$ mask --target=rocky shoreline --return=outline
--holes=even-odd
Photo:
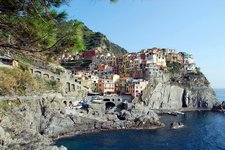
[[[151,129],[160,128],[164,126],[159,120],[158,115],[152,111],[144,108],[145,107],[137,107],[129,111],[125,110],[120,111],[115,113],[109,111],[107,114],[103,113],[101,108],[97,109],[90,108],[88,113],[80,115],[71,115],[65,114],[65,108],[63,104],[64,97],[59,94],[51,94],[40,97],[35,96],[33,99],[19,99],[19,98],[8,100],[1,100],[0,119],[0,149],[7,149],[12,150],[16,149],[25,150],[33,149],[62,150],[66,147],[61,147],[51,146],[54,142],[54,140],[68,136],[73,136],[77,134],[81,134],[93,132],[112,130],[129,129]],[[118,119],[118,115],[122,115],[123,120]]]
[[[165,76],[161,78],[152,80],[141,97],[135,98],[132,102],[130,107],[126,109],[117,107],[106,111],[106,105],[93,104],[86,110],[78,110],[72,114],[66,112],[66,108],[63,102],[69,99],[57,93],[45,94],[40,96],[22,97],[4,97],[0,98],[0,149],[5,149],[12,150],[16,149],[25,150],[31,150],[35,149],[40,150],[44,149],[49,150],[65,150],[66,148],[62,146],[60,147],[54,146],[54,141],[60,138],[82,134],[104,131],[115,130],[144,129],[155,129],[165,127],[164,123],[160,122],[160,118],[158,114],[171,112],[172,111],[191,111],[212,110],[223,110],[225,105],[224,103],[220,105],[217,102],[215,93],[209,85],[204,85],[200,82],[207,80],[204,77],[197,80],[191,79],[179,85],[178,83],[171,83],[170,76]],[[197,81],[200,84],[193,84]]]
[[[104,132],[111,131],[115,131],[130,130],[141,130],[145,129],[150,130],[154,130],[163,128],[166,126],[162,125],[164,126],[152,126],[148,128],[132,128],[116,129],[99,129],[80,132],[74,132],[63,135],[56,137],[52,138],[52,142],[53,140],[52,144],[54,145],[57,140],[69,137],[73,137],[74,136],[87,134],[94,133]]]

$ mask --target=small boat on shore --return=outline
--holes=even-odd
[[[180,115],[184,115],[185,113],[178,111],[173,112]]]
[[[99,99],[92,99],[91,101],[92,103],[96,103],[100,104],[103,103],[103,100]]]
[[[184,115],[185,113],[179,111],[175,111],[173,112],[169,112],[166,114],[174,116],[180,115]]]
[[[177,114],[173,112],[169,112],[167,113],[168,115],[177,116]]]

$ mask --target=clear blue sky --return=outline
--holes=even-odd
[[[63,6],[63,8],[69,15],[69,19],[77,19],[83,22],[91,29],[96,32],[100,32],[106,35],[110,40],[130,51],[137,51],[143,48],[150,48],[154,47],[167,48],[174,48],[178,51],[185,51],[193,54],[197,64],[209,80],[213,88],[225,88],[225,0],[143,0],[119,0],[119,2],[115,4],[111,4],[108,0],[71,0],[68,6]]]

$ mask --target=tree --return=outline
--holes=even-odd
[[[113,3],[115,3],[119,0],[109,0]]]
[[[174,74],[180,73],[182,68],[182,65],[180,63],[176,62],[167,62],[167,67],[168,67],[170,72]]]
[[[64,12],[59,12],[55,9],[60,7],[60,6],[69,2],[69,0],[0,0],[0,47],[10,48],[16,51],[41,52],[47,52],[48,56],[61,54],[65,52],[69,52],[73,53],[77,51],[81,51],[85,49],[85,44],[83,36],[83,32],[84,24],[76,20],[68,21],[66,20],[67,14]],[[118,0],[110,0],[110,2],[114,3]]]
[[[65,20],[67,16],[65,12],[58,13],[54,8],[59,8],[62,4],[66,4],[68,2],[65,0],[10,0],[6,1],[4,0],[0,0],[1,5],[0,8],[0,47],[8,47],[17,50],[29,51],[33,52],[52,51],[58,52],[64,49],[70,51],[83,50],[85,45],[82,39],[82,34],[81,32],[82,24],[77,21],[75,22],[68,22]]]

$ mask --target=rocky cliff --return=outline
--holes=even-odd
[[[64,147],[49,146],[53,143],[52,139],[60,137],[60,136],[78,134],[102,130],[117,129],[133,129],[141,128],[150,129],[154,128],[163,127],[163,125],[159,121],[158,115],[152,111],[148,109],[143,109],[143,107],[138,107],[128,110],[120,110],[116,109],[109,111],[105,112],[100,106],[104,107],[104,104],[97,107],[93,105],[86,111],[81,110],[76,113],[72,115],[65,115],[65,108],[63,105],[63,101],[67,99],[63,97],[62,98],[61,94],[48,94],[48,95],[28,97],[19,97],[9,100],[0,99],[0,149],[9,149],[13,150],[17,149],[24,150],[43,149],[50,150],[55,149],[53,150],[61,149],[59,150],[67,149]]]
[[[141,98],[137,100],[136,101],[144,106],[146,106],[150,108],[151,109],[187,109],[185,110],[192,109],[211,109],[217,102],[216,96],[214,92],[206,78],[201,74],[195,75],[197,74],[179,75],[170,74],[166,74],[161,77],[157,78],[152,78],[149,80],[149,84],[146,88]]]

